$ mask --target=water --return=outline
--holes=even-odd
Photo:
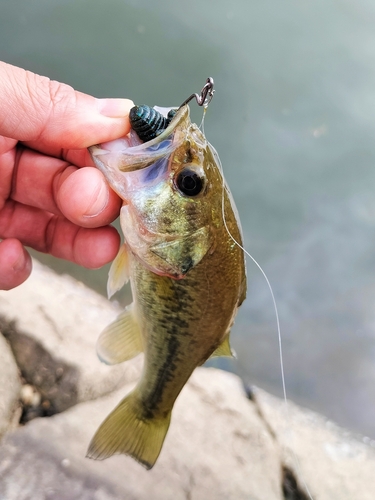
[[[375,144],[375,39],[374,34],[375,4],[367,0],[270,0],[257,1],[235,0],[229,2],[125,0],[1,0],[0,59],[62,81],[95,96],[131,97],[137,104],[177,105],[194,91],[200,91],[207,76],[214,76],[217,91],[206,117],[205,132],[219,152],[242,219],[246,248],[261,263],[273,285],[279,310],[284,344],[286,379],[289,398],[320,411],[341,424],[375,438]],[[239,363],[229,365],[246,380],[281,395],[276,325],[271,298],[264,279],[254,265],[248,261],[249,287],[248,299],[242,307],[232,335]],[[61,272],[70,272],[105,294],[106,271],[89,272],[47,257],[46,261]],[[200,121],[200,110],[194,109],[194,118]]]

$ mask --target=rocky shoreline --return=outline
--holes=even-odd
[[[0,500],[141,500],[145,499],[166,500],[307,500],[372,500],[375,495],[375,443],[345,431],[318,414],[284,402],[257,388],[245,391],[241,382],[235,375],[211,368],[197,368],[176,402],[170,429],[158,462],[151,471],[147,471],[129,457],[117,456],[102,462],[85,459],[88,443],[101,421],[134,385],[139,376],[142,362],[141,357],[118,366],[110,367],[101,364],[96,356],[95,343],[100,331],[120,312],[116,306],[72,278],[58,275],[35,261],[33,273],[28,282],[13,290],[0,294]]]

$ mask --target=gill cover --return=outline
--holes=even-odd
[[[171,269],[175,277],[181,277],[187,274],[188,271],[194,267],[200,262],[207,252],[209,247],[209,230],[207,227],[203,227],[198,230],[184,237],[179,238],[173,241],[163,242],[153,246],[150,248],[151,252],[163,260]]]

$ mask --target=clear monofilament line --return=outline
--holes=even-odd
[[[264,270],[256,260],[232,235],[227,225],[225,214],[225,193],[226,187],[222,164],[216,151],[214,149],[218,163],[222,178],[222,218],[226,231],[235,244],[250,258],[260,271],[265,279],[272,298],[273,305],[276,318],[280,365],[282,385],[283,397],[285,408],[285,412],[287,421],[290,421],[289,408],[286,387],[283,356],[282,341],[280,324],[278,310],[273,290],[269,280]],[[300,473],[301,469],[298,458],[292,446],[291,450],[297,471]],[[306,483],[301,474],[299,474],[305,490],[310,500],[314,500],[314,499]],[[293,432],[291,435],[293,442]]]
[[[279,349],[280,367],[282,383],[283,397],[285,403],[287,406],[287,396],[285,379],[283,358],[283,354],[281,336],[281,332],[278,311],[275,298],[272,287],[266,274],[260,265],[252,255],[234,238],[230,232],[226,222],[225,216],[224,201],[224,196],[225,184],[223,184],[222,212],[222,215],[225,228],[228,234],[233,241],[253,262],[258,268],[262,274],[265,279],[271,295],[273,303],[274,310],[276,318],[278,338]]]
[[[201,131],[203,135],[205,135],[204,130],[204,122],[208,106],[204,106],[203,109],[203,113],[201,122],[199,126],[199,128]]]

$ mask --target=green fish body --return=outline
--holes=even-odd
[[[98,339],[98,355],[105,362],[111,364],[125,361],[144,351],[144,365],[141,378],[134,390],[122,400],[101,425],[92,440],[88,452],[89,458],[104,459],[116,453],[128,454],[149,469],[157,460],[169,426],[174,402],[193,371],[211,356],[230,355],[229,334],[236,312],[246,295],[246,277],[243,251],[233,240],[242,244],[241,230],[236,210],[229,191],[224,183],[217,154],[196,125],[190,122],[188,106],[184,105],[162,135],[142,145],[133,137],[120,144],[93,146],[90,151],[96,165],[104,174],[112,187],[124,201],[120,217],[125,242],[113,264],[109,276],[108,291],[110,296],[130,278],[134,302],[105,330]]]

